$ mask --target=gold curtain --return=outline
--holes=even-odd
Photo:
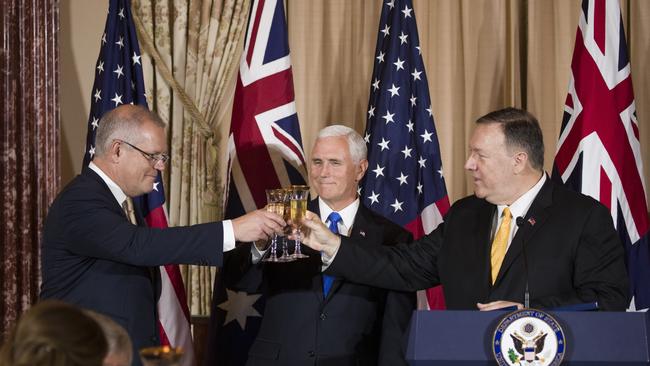
[[[441,151],[445,178],[451,202],[473,192],[463,168],[469,138],[476,118],[490,111],[507,106],[525,107],[539,118],[546,144],[545,167],[550,172],[560,128],[581,4],[581,0],[413,0]],[[222,183],[225,178],[227,159],[225,143],[229,129],[232,97],[241,46],[227,59],[210,60],[211,53],[195,51],[202,42],[212,43],[214,53],[233,50],[233,44],[243,41],[249,2],[220,0],[208,12],[207,0],[196,2],[148,0],[146,8],[138,12],[147,22],[150,35],[155,27],[155,43],[168,65],[173,65],[174,75],[198,101],[199,110],[211,112],[211,125],[219,143],[219,154],[214,167],[205,158],[205,141],[170,88],[152,68],[147,74],[146,86],[154,108],[169,122],[173,164],[168,175],[169,216],[172,225],[194,224],[220,217],[220,197],[205,199],[206,182],[215,168]],[[297,107],[305,150],[308,157],[317,131],[330,124],[343,123],[363,133],[381,8],[384,0],[285,0]],[[630,55],[646,181],[649,173],[650,130],[644,122],[650,117],[650,80],[644,69],[650,59],[650,0],[621,0]],[[184,271],[193,314],[208,314],[212,276],[193,269]],[[215,103],[199,85],[205,73],[199,65],[200,59],[207,64],[217,62],[234,73],[218,78],[218,88],[223,92]],[[220,38],[211,23],[233,28],[226,39]],[[226,3],[240,8],[239,13],[225,16]],[[212,16],[191,16],[193,9]],[[198,32],[205,37],[194,39],[193,32]]]
[[[190,225],[221,219],[221,199],[223,168],[227,161],[223,160],[229,123],[230,101],[234,92],[235,78],[250,4],[248,0],[215,0],[187,1],[183,0],[151,1],[140,0],[133,3],[136,24],[143,53],[146,59],[143,63],[148,103],[168,124],[168,134],[170,145],[171,163],[165,173],[165,184],[168,200],[167,212],[170,226]],[[215,268],[196,266],[180,266],[185,283],[191,314],[209,314],[212,284],[215,274]],[[224,127],[227,134],[221,132]]]
[[[581,4],[581,0],[414,0],[413,4],[430,90],[432,106],[440,144],[446,184],[452,202],[472,192],[471,182],[467,180],[463,165],[466,158],[467,143],[475,119],[488,112],[507,106],[525,107],[540,120],[546,144],[545,167],[550,172],[560,128]],[[382,0],[332,0],[324,1],[286,0],[297,107],[306,153],[310,152],[317,131],[331,123],[344,123],[363,133]],[[650,81],[644,69],[650,59],[650,2],[643,0],[623,0],[621,4],[630,53],[637,111],[639,118],[645,177],[648,182],[650,131],[643,122],[650,119]]]

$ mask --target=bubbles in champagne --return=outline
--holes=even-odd
[[[300,225],[301,220],[304,218],[307,210],[307,199],[303,200],[291,200],[290,205],[290,218],[295,225]]]

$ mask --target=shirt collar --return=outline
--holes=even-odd
[[[127,196],[118,185],[95,164],[91,161],[88,166],[92,170],[97,173],[100,177],[107,185],[109,189],[120,206],[122,206],[123,202],[126,200]]]
[[[360,204],[358,196],[353,202],[338,212],[342,219],[342,223],[348,230],[353,226],[355,216]],[[319,206],[321,221],[326,222],[329,215],[333,211],[319,196]]]
[[[505,207],[509,207],[511,214],[513,218],[521,217],[524,218],[532,203],[544,184],[547,178],[545,172],[538,182],[529,190],[521,196],[514,202],[510,206],[504,205],[498,205],[498,216],[496,216],[500,218]]]

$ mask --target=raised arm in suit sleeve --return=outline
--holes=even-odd
[[[123,213],[108,190],[100,195],[85,192],[82,187],[74,187],[65,192],[54,204],[58,208],[52,209],[48,217],[49,223],[45,233],[48,238],[48,246],[61,247],[83,256],[107,259],[128,264],[143,266],[153,266],[169,264],[182,264],[221,265],[223,256],[223,226],[221,222],[196,225],[189,227],[176,227],[163,229],[134,226],[126,220]]]
[[[341,246],[325,273],[345,278],[350,281],[368,285],[402,291],[414,291],[431,287],[439,284],[439,279],[437,267],[437,258],[442,242],[444,224],[440,224],[438,228],[429,234],[410,244],[402,243],[392,247],[386,247],[361,244],[345,237],[341,237]]]

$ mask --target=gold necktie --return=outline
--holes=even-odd
[[[134,224],[132,225],[137,225],[137,221],[134,210],[133,202],[131,198],[127,197],[123,203],[122,206],[130,223]]]
[[[492,284],[496,283],[495,282],[505,255],[508,241],[510,235],[511,215],[509,208],[506,207],[503,211],[502,215],[503,219],[493,240],[491,250],[491,266]]]

